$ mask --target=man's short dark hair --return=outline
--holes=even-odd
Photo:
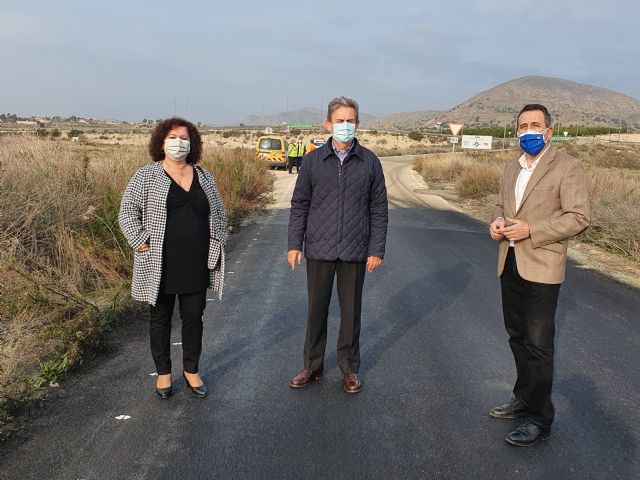
[[[327,119],[330,123],[332,120],[332,115],[338,108],[343,107],[349,107],[355,110],[356,117],[356,121],[360,120],[359,119],[359,107],[356,101],[346,97],[343,96],[332,99],[328,106]]]
[[[165,158],[164,145],[164,141],[167,135],[173,128],[181,126],[186,127],[188,132],[190,143],[190,152],[186,159],[187,163],[192,164],[196,164],[200,159],[202,151],[202,141],[198,130],[194,124],[180,117],[172,117],[159,122],[154,129],[151,135],[148,146],[148,150],[151,157],[154,161],[160,161]]]
[[[544,105],[540,104],[527,104],[522,108],[517,117],[516,128],[519,123],[519,118],[522,113],[529,111],[542,111],[544,115],[545,123],[545,127],[550,128],[552,125],[552,119],[550,114],[548,110]]]

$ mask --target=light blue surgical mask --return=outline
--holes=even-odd
[[[335,140],[343,144],[349,143],[355,137],[356,127],[354,123],[343,122],[341,123],[336,123],[332,124],[332,135]]]
[[[179,138],[170,138],[165,140],[164,145],[164,152],[170,157],[175,160],[181,160],[188,156],[190,152],[190,141]]]

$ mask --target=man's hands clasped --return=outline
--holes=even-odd
[[[489,228],[491,238],[494,240],[501,240],[505,238],[510,241],[517,241],[529,238],[531,233],[529,224],[524,220],[509,218],[505,219],[500,217],[492,222]]]

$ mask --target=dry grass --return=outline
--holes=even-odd
[[[593,167],[588,170],[591,200],[592,218],[592,226],[581,235],[582,239],[611,251],[640,262],[640,175],[622,175],[618,172],[598,167]]]
[[[482,196],[497,192],[499,188],[499,181],[504,163],[508,158],[512,158],[514,154],[509,151],[494,151],[489,154],[485,152],[463,153],[441,153],[429,155],[423,155],[417,158],[414,164],[414,169],[422,175],[432,188],[439,189],[447,189],[455,187],[460,195],[470,197]]]
[[[582,160],[588,173],[592,215],[592,226],[580,235],[579,239],[599,246],[640,263],[640,145],[615,143],[566,143],[560,144],[558,148]],[[454,189],[461,199],[460,204],[481,219],[487,221],[490,217],[498,190],[498,183],[506,160],[515,158],[519,153],[515,151],[494,151],[489,153],[461,154],[437,154],[418,157],[413,168],[419,172],[433,189]]]
[[[132,262],[130,249],[116,223],[121,193],[134,171],[149,159],[144,145],[84,145],[62,140],[44,140],[31,137],[4,135],[0,148],[0,437],[3,421],[16,403],[34,398],[47,382],[56,381],[69,368],[82,362],[83,348],[100,343],[101,333],[112,325],[113,319],[130,308],[128,285]],[[273,180],[266,167],[255,159],[253,151],[246,149],[225,150],[205,148],[204,166],[214,172],[231,221],[237,223],[243,216],[267,205]]]
[[[241,219],[261,209],[271,201],[269,194],[273,187],[274,178],[269,172],[266,163],[256,158],[254,151],[250,149],[238,148],[232,150],[216,148],[205,152],[202,165],[213,173],[217,180],[218,187],[224,200],[225,207],[229,216],[229,223],[231,227],[236,227]]]
[[[501,173],[496,166],[479,163],[467,169],[457,178],[456,185],[456,189],[461,196],[475,198],[498,193],[500,187]]]

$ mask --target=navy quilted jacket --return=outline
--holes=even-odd
[[[333,150],[331,138],[326,144],[306,155],[292,196],[288,232],[288,250],[304,250],[306,258],[314,260],[364,262],[368,255],[384,258],[388,218],[387,194],[382,166],[375,154],[362,146],[355,140],[351,151],[342,165]]]

